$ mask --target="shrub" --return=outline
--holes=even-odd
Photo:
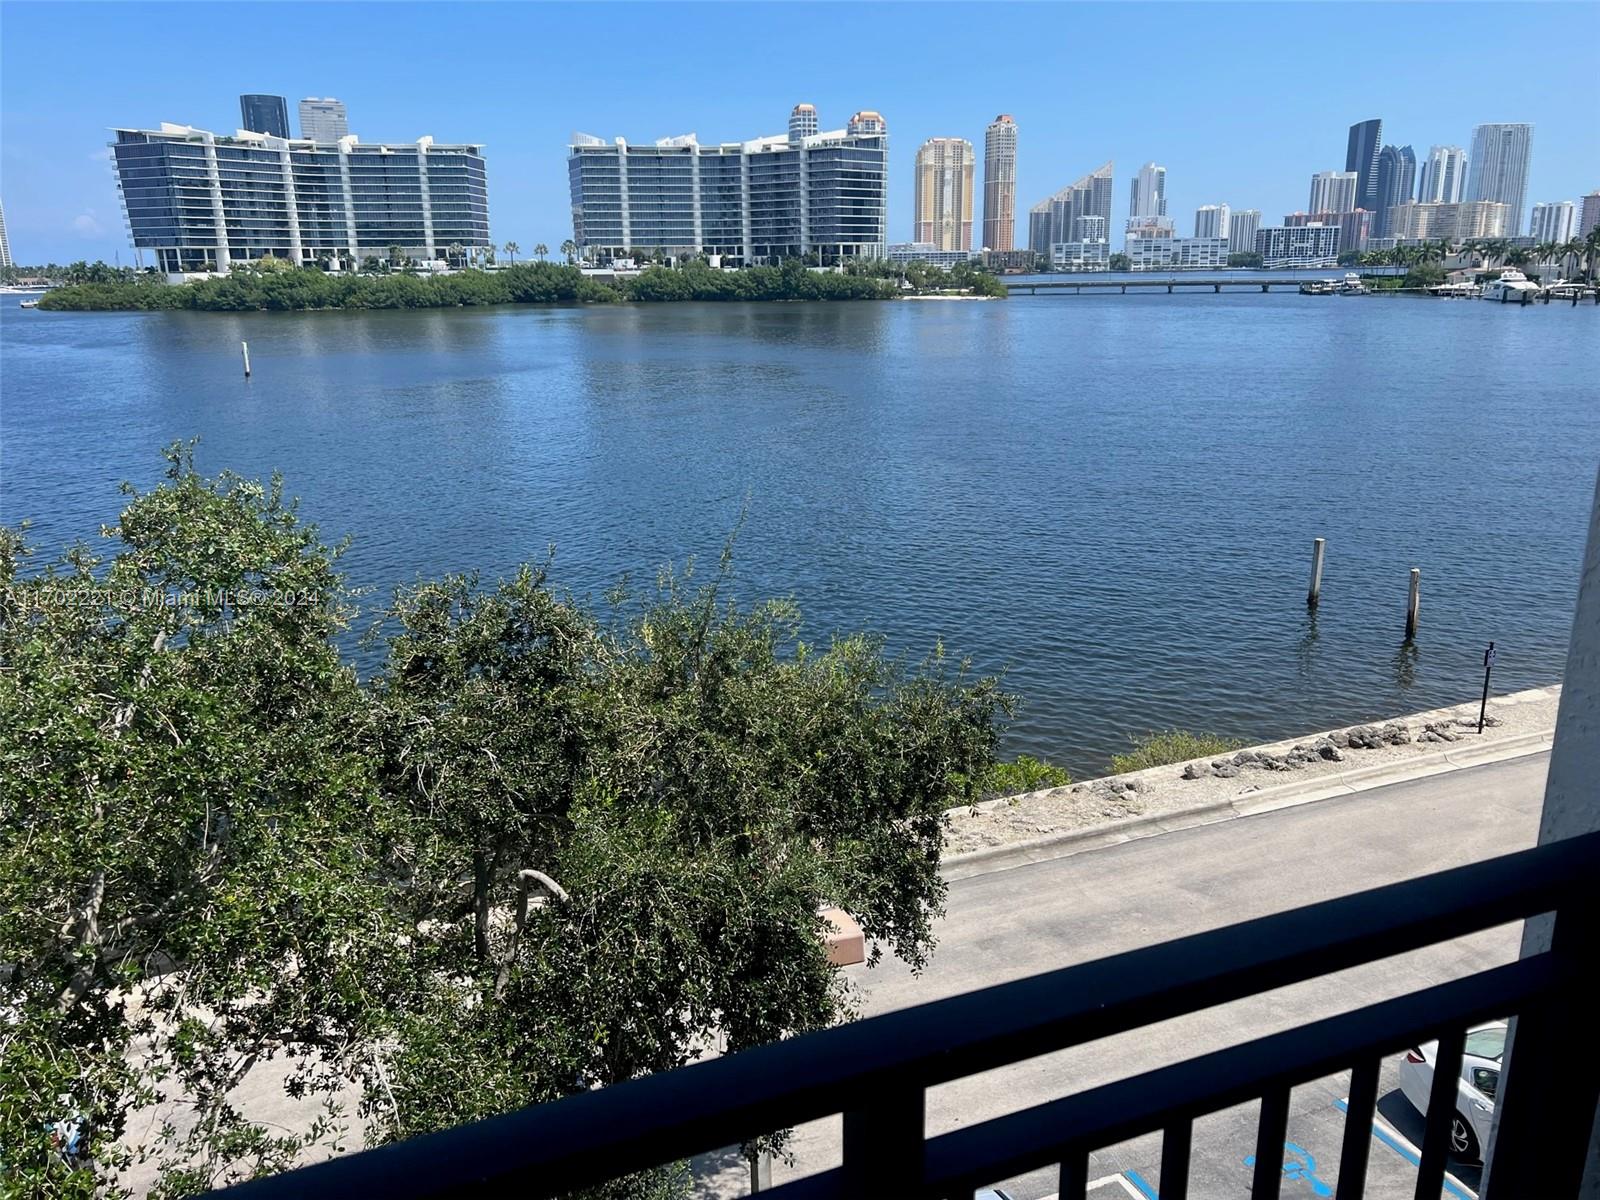
[[[1028,755],[1019,755],[1013,762],[993,762],[980,778],[979,795],[984,799],[1015,795],[1051,787],[1065,786],[1071,782],[1070,774],[1063,768]]]
[[[1239,749],[1245,744],[1241,741],[1212,734],[1197,734],[1185,730],[1174,729],[1150,733],[1142,737],[1132,739],[1133,749],[1128,754],[1114,755],[1111,760],[1112,773],[1119,774],[1215,755]]]

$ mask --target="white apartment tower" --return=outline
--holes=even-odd
[[[1310,198],[1307,211],[1311,213],[1342,213],[1355,211],[1357,196],[1358,173],[1354,171],[1325,171],[1314,174],[1311,181]]]
[[[344,102],[331,98],[307,98],[300,100],[298,108],[301,139],[319,142],[335,142],[349,134],[347,111]]]
[[[1529,231],[1537,243],[1551,242],[1566,243],[1573,238],[1577,223],[1577,204],[1571,200],[1534,204]]]
[[[1431,147],[1421,169],[1417,198],[1418,203],[1459,203],[1464,198],[1467,160],[1466,152],[1461,147],[1436,145]]]
[[[1230,206],[1224,203],[1219,205],[1205,205],[1196,210],[1194,224],[1194,238],[1228,239],[1230,235],[1230,223],[1231,213]]]
[[[0,267],[11,267],[15,265],[12,258],[5,226],[3,204],[0,204]]]
[[[1466,200],[1505,203],[1511,210],[1509,236],[1520,236],[1530,167],[1532,125],[1524,123],[1482,124],[1475,127],[1468,169]]]
[[[1261,211],[1254,209],[1232,211],[1228,226],[1228,238],[1231,252],[1248,252],[1254,249],[1256,235],[1261,223]]]
[[[819,129],[819,120],[817,110],[812,103],[798,103],[792,110],[787,124],[790,144],[799,144],[807,137],[815,136]]]
[[[1162,216],[1168,215],[1165,193],[1166,168],[1151,161],[1140,168],[1131,182],[1130,204],[1129,215],[1134,218]]]

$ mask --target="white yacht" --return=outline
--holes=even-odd
[[[1509,303],[1519,303],[1524,301],[1524,296],[1530,302],[1538,296],[1541,290],[1539,285],[1530,280],[1520,271],[1513,268],[1509,268],[1502,271],[1497,279],[1491,281],[1484,285],[1481,295],[1486,300]]]
[[[1359,274],[1355,272],[1347,272],[1338,288],[1338,295],[1365,295],[1370,293],[1370,289],[1362,280]]]

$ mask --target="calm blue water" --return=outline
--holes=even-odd
[[[814,637],[864,627],[917,654],[941,639],[984,671],[1003,671],[1024,704],[1007,745],[1090,769],[1140,731],[1175,725],[1264,739],[1473,697],[1485,642],[1500,644],[1497,689],[1548,683],[1560,677],[1600,447],[1600,309],[1395,299],[1165,293],[892,304],[631,307],[356,314],[57,314],[0,306],[0,521],[35,520],[34,541],[52,551],[116,518],[119,481],[156,482],[164,443],[199,434],[201,467],[262,475],[278,468],[328,535],[352,534],[351,582],[378,587],[475,567],[492,579],[555,545],[557,582],[596,595],[625,571],[647,583],[660,565],[695,554],[707,565],[748,504],[736,555],[741,595],[793,594]],[[1400,648],[1408,568],[1423,570],[1422,634],[1413,654]],[[1323,606],[1313,622],[1303,605],[1311,538],[1329,539]],[[249,339],[256,375],[241,379],[239,340]]]

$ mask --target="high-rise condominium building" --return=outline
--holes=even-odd
[[[1378,171],[1382,132],[1381,119],[1371,119],[1354,124],[1349,128],[1345,170],[1357,174],[1355,199],[1349,208],[1363,208],[1369,211],[1377,211],[1379,198],[1378,183]]]
[[[9,267],[14,266],[6,230],[4,215],[3,204],[0,204],[0,267]]]
[[[1531,157],[1532,124],[1523,123],[1479,125],[1475,128],[1470,155],[1466,196],[1467,201],[1486,201],[1506,204],[1510,210],[1510,223],[1505,233],[1510,236],[1520,236]]]
[[[1262,255],[1263,266],[1268,268],[1307,267],[1317,268],[1335,266],[1339,250],[1339,228],[1335,225],[1303,225],[1295,226],[1262,227],[1256,233],[1255,251]]]
[[[334,142],[349,134],[347,111],[344,102],[331,98],[306,98],[299,101],[298,111],[300,127],[300,137],[305,140]]]
[[[1015,212],[1017,127],[1011,115],[1001,114],[986,128],[983,189],[982,232],[983,247],[995,251],[1008,251],[1015,248]]]
[[[1309,212],[1344,212],[1352,210],[1359,206],[1357,202],[1358,174],[1353,171],[1326,171],[1313,174],[1308,207]]]
[[[975,158],[973,144],[961,138],[931,138],[919,148],[915,161],[914,210],[914,242],[934,245],[940,251],[972,250],[972,225]]]
[[[1083,217],[1100,217],[1100,230],[1109,230],[1113,173],[1113,163],[1107,163],[1032,207],[1029,216],[1029,248],[1042,255],[1050,255],[1052,244],[1078,240],[1087,228],[1077,220]]]
[[[1374,236],[1387,236],[1387,211],[1396,205],[1409,202],[1415,191],[1417,162],[1412,146],[1385,145],[1380,152],[1377,175],[1377,206],[1373,216]]]
[[[1232,211],[1229,221],[1228,238],[1231,252],[1252,252],[1255,244],[1255,236],[1260,227],[1261,214],[1258,209]]]
[[[1458,203],[1464,198],[1467,169],[1467,153],[1460,147],[1435,145],[1430,148],[1427,159],[1423,164],[1416,198],[1419,203]]]
[[[1577,225],[1577,205],[1572,201],[1561,201],[1534,204],[1529,231],[1537,243],[1551,242],[1564,243],[1572,239]]]
[[[369,257],[386,258],[395,245],[408,257],[439,259],[453,245],[469,253],[491,247],[485,164],[480,144],[436,144],[430,136],[413,143],[363,144],[349,136],[335,144],[285,139],[253,132],[228,136],[165,122],[158,130],[118,129],[112,149],[118,184],[134,247],[154,251],[158,268],[170,273],[203,269],[228,270],[231,264],[271,255],[299,264],[330,260],[359,262]]]
[[[887,243],[887,129],[881,114],[869,110],[856,113],[842,130],[767,136],[743,142],[701,146],[693,134],[639,146],[576,133],[567,157],[575,241],[587,259],[625,257],[637,249],[720,256],[728,265],[771,263],[815,253],[825,266],[856,258],[883,258]]]
[[[1225,239],[1229,237],[1231,212],[1228,204],[1202,206],[1195,212],[1194,229],[1194,238]]]
[[[815,136],[819,130],[819,119],[816,107],[809,103],[800,103],[795,105],[790,114],[788,125],[789,140],[793,144],[798,144],[808,137]]]
[[[1389,235],[1401,241],[1446,240],[1455,242],[1481,238],[1496,238],[1506,236],[1511,219],[1508,205],[1484,201],[1469,201],[1452,204],[1440,203],[1413,203],[1396,206],[1391,214]]]
[[[246,130],[286,139],[290,136],[288,112],[285,98],[281,96],[260,94],[245,94],[240,96],[241,127]]]
[[[1600,226],[1600,189],[1583,196],[1575,236],[1586,237],[1591,231]]]
[[[1151,161],[1141,167],[1131,182],[1129,216],[1135,218],[1168,215],[1165,191],[1166,168]]]

